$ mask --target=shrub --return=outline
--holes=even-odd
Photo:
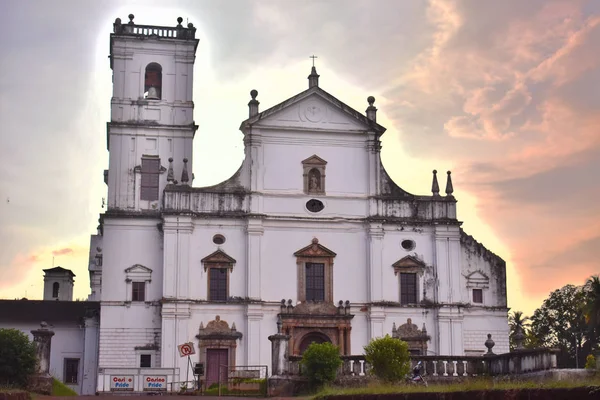
[[[410,357],[407,343],[398,339],[393,338],[387,335],[385,337],[372,340],[368,345],[364,347],[366,360],[371,366],[371,373],[380,379],[386,382],[397,382],[403,379],[410,372]]]
[[[55,378],[53,378],[52,389],[52,396],[66,397],[67,396],[77,396],[77,394],[74,390],[67,386],[62,382],[58,380]]]
[[[327,342],[325,343],[314,343],[310,344],[303,354],[301,362],[302,370],[302,374],[308,378],[312,386],[320,386],[326,383],[332,382],[336,377],[338,368],[343,364],[339,354],[339,348]]]
[[[596,367],[596,360],[593,354],[589,354],[586,359],[585,369],[595,369]]]
[[[0,329],[0,384],[15,385],[25,387],[30,376],[35,373],[37,362],[35,345],[29,339],[27,335],[16,329]]]

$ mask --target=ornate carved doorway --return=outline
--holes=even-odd
[[[300,355],[302,355],[307,348],[313,343],[331,343],[329,337],[319,332],[311,332],[303,337],[300,343],[299,348]]]

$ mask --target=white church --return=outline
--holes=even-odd
[[[230,179],[211,187],[193,187],[193,141],[198,126],[194,120],[193,81],[195,55],[198,43],[193,25],[172,27],[137,25],[130,14],[128,24],[116,19],[110,39],[110,66],[113,72],[111,119],[107,125],[108,169],[104,174],[108,189],[107,211],[100,216],[99,234],[92,236],[90,273],[92,293],[90,300],[100,301],[99,356],[99,390],[104,387],[105,371],[138,368],[187,371],[189,361],[178,354],[178,344],[194,343],[193,362],[205,362],[207,382],[216,381],[218,366],[271,365],[271,345],[268,336],[280,331],[289,335],[289,355],[300,355],[311,342],[330,342],[339,347],[341,355],[360,355],[370,340],[387,334],[406,339],[414,355],[482,355],[487,334],[493,334],[496,353],[508,352],[508,336],[505,262],[461,230],[449,171],[440,186],[434,171],[431,195],[409,194],[391,179],[380,160],[381,138],[386,129],[378,123],[374,97],[367,97],[365,114],[352,108],[319,86],[319,75],[313,66],[305,90],[267,109],[260,111],[255,89],[250,92],[248,119],[239,124],[244,135],[245,159]]]

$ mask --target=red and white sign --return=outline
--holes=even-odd
[[[110,391],[134,391],[134,377],[131,375],[119,375],[117,376],[110,376]]]
[[[180,357],[184,357],[189,356],[195,354],[195,350],[193,342],[187,342],[189,343],[185,343],[178,346]]]

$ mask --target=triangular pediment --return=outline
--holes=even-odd
[[[382,134],[386,129],[375,122],[370,120],[362,113],[343,103],[319,87],[313,87],[244,121],[241,126],[242,130],[250,126],[293,128],[312,130],[368,131],[372,131]]]
[[[471,272],[470,274],[466,275],[466,278],[471,281],[489,281],[489,277],[481,271],[478,270],[478,271]]]
[[[314,238],[311,244],[301,249],[294,253],[294,256],[299,257],[335,257],[337,253],[335,253],[324,246],[320,245],[317,238]]]
[[[221,250],[217,250],[201,260],[202,263],[209,263],[230,264],[235,264],[236,260],[231,257]]]
[[[152,270],[149,268],[139,264],[134,264],[134,265],[126,269],[125,270],[126,273],[152,273]]]
[[[315,154],[306,159],[302,161],[302,164],[306,165],[317,166],[323,166],[327,164],[327,161],[324,160]]]
[[[397,261],[392,265],[395,268],[423,268],[425,267],[425,263],[416,257],[409,255],[408,255]]]

